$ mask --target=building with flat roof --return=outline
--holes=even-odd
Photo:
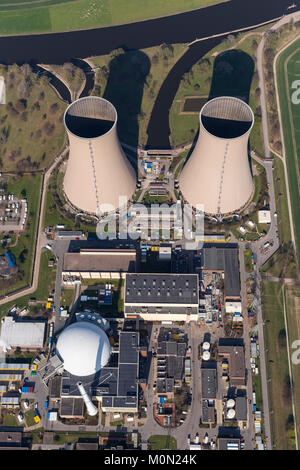
[[[218,446],[219,450],[240,450],[240,439],[238,438],[219,438],[218,441]]]
[[[247,397],[245,396],[237,396],[236,399],[236,416],[239,421],[247,421]]]
[[[0,430],[0,449],[3,450],[21,450],[19,449],[25,450],[29,447],[25,447],[23,443],[23,429],[18,427],[1,427]]]
[[[202,403],[202,423],[205,424],[214,424],[215,422],[215,409],[214,405],[210,404],[210,401],[207,400],[203,400]]]
[[[43,348],[45,337],[46,321],[28,321],[16,320],[10,316],[6,316],[1,321],[0,343],[0,347],[5,351],[12,348],[18,347],[32,349]]]
[[[246,379],[246,371],[245,360],[244,347],[241,345],[235,345],[233,344],[229,345],[223,344],[220,338],[218,348],[218,352],[219,356],[223,357],[228,359],[229,369],[229,376],[230,386],[241,386],[245,385]]]
[[[225,299],[240,299],[240,282],[239,259],[238,245],[233,244],[221,246],[221,244],[217,246],[206,244],[202,250],[202,264],[203,270],[211,272],[220,272],[224,273],[224,281]]]
[[[198,282],[198,274],[142,274],[127,274],[125,278],[124,293],[124,314],[125,318],[135,318],[139,317],[147,321],[184,321],[186,322],[198,320],[198,307],[199,303]]]
[[[62,276],[75,276],[84,279],[115,279],[124,278],[126,273],[134,273],[136,270],[136,251],[133,249],[87,249],[81,248],[79,253],[64,253]]]
[[[207,399],[211,400],[216,398],[217,388],[217,382],[216,369],[208,368],[201,368],[201,381],[202,395],[202,399]]]

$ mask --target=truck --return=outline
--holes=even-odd
[[[45,409],[49,408],[48,407],[49,402],[48,397],[45,402]]]

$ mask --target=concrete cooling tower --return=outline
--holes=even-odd
[[[194,207],[198,204],[204,204],[204,213],[214,215],[221,215],[235,212],[243,208],[252,198],[254,186],[248,156],[248,140],[254,121],[254,116],[252,110],[245,102],[233,97],[220,97],[211,100],[204,105],[200,113],[200,123],[199,136],[195,147],[180,176],[179,183],[184,199]]]
[[[120,145],[117,134],[117,112],[113,105],[105,99],[93,96],[81,98],[69,105],[64,114],[64,123],[68,134],[70,150],[68,163],[64,181],[64,191],[71,204],[82,211],[95,214],[100,204],[111,204],[117,209],[119,205],[119,196],[124,196],[129,200],[135,190],[136,184],[136,176]]]

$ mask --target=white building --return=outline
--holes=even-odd
[[[271,222],[271,215],[270,210],[262,210],[258,211],[258,222],[261,224],[270,224]]]
[[[6,104],[6,95],[5,80],[3,76],[0,76],[0,104]]]
[[[4,351],[15,347],[28,348],[42,348],[44,344],[46,322],[16,321],[15,321],[13,317],[7,316],[2,319],[1,324],[0,343],[0,347]]]

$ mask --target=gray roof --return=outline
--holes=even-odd
[[[236,403],[237,419],[242,421],[246,421],[247,419],[247,397],[245,396],[238,396],[236,399]]]
[[[63,272],[90,272],[94,271],[103,272],[135,272],[136,268],[136,251],[133,249],[113,249],[81,249],[80,253],[65,253],[63,261]]]
[[[210,271],[223,271],[225,279],[225,293],[226,297],[240,297],[240,283],[239,260],[238,247],[229,245],[225,247],[220,247],[205,245],[203,249],[203,269]]]
[[[216,378],[216,370],[214,369],[203,368],[202,367],[201,372],[202,397],[204,399],[215,399],[216,397],[216,391],[217,387]]]
[[[154,303],[155,304],[189,304],[191,305],[198,304],[198,274],[126,274],[125,291],[125,303],[139,303],[145,305]]]

